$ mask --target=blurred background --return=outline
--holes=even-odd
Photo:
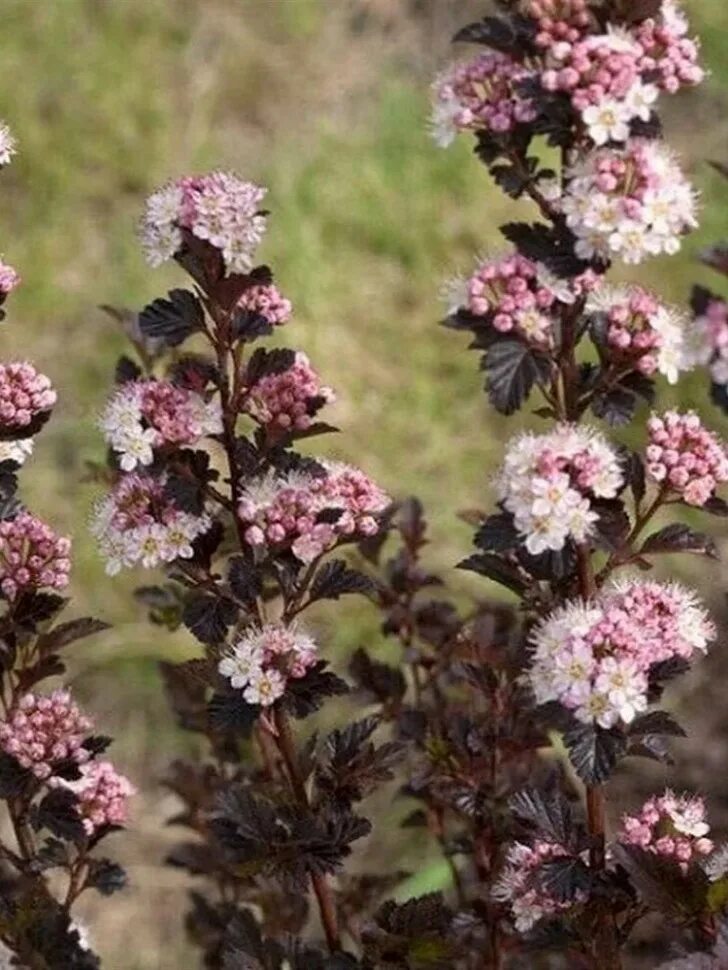
[[[450,55],[449,38],[457,26],[488,11],[486,2],[448,0],[1,0],[4,82],[0,87],[0,112],[20,141],[20,155],[2,176],[0,252],[23,274],[23,286],[11,297],[2,335],[2,356],[28,356],[54,379],[61,401],[23,474],[23,495],[32,509],[75,538],[74,615],[90,611],[114,624],[111,631],[75,649],[74,684],[104,731],[120,736],[111,753],[141,789],[130,831],[113,846],[130,866],[131,889],[110,903],[86,908],[93,942],[110,970],[147,970],[194,966],[179,928],[185,881],[159,864],[171,836],[162,825],[175,806],[159,783],[166,762],[189,743],[176,734],[161,695],[155,662],[193,653],[191,637],[150,628],[130,595],[144,574],[107,580],[85,526],[95,487],[84,483],[85,463],[103,457],[96,422],[123,339],[96,305],[103,303],[139,308],[182,280],[175,267],[152,271],[143,263],[134,230],[146,194],[169,177],[225,166],[269,187],[270,229],[261,251],[296,310],[283,336],[288,345],[303,347],[339,396],[328,418],[344,431],[325,443],[326,453],[357,462],[395,495],[418,494],[429,508],[433,531],[432,561],[463,593],[484,592],[451,569],[468,550],[470,530],[455,518],[459,509],[488,507],[490,478],[505,435],[529,418],[506,422],[487,409],[475,355],[465,353],[465,338],[438,327],[440,284],[497,243],[497,225],[515,216],[514,204],[497,194],[465,138],[444,153],[427,136],[428,84]],[[676,258],[658,259],[631,275],[683,304],[693,281],[716,283],[694,260],[701,246],[728,234],[725,189],[705,159],[728,160],[728,65],[725,54],[728,8],[724,0],[687,0],[694,28],[702,37],[711,80],[699,89],[668,102],[667,132],[703,195],[703,223]],[[701,787],[710,774],[725,817],[728,716],[727,663],[718,650],[673,703],[700,713],[697,737],[679,752],[680,777]],[[317,618],[321,635],[341,662],[360,643],[379,649],[374,610],[337,604]],[[728,582],[719,569],[684,563],[720,612]],[[708,401],[703,376],[686,381],[677,392],[683,404],[704,408],[710,424],[725,424]],[[442,870],[435,864],[411,890],[436,886]],[[623,783],[636,789],[649,780],[642,773]],[[368,846],[370,864],[387,837]]]

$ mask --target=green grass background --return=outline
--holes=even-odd
[[[426,134],[427,88],[432,73],[447,59],[451,31],[485,5],[452,0],[1,0],[4,83],[0,84],[0,114],[19,137],[21,153],[0,180],[0,251],[24,276],[0,335],[3,356],[28,356],[50,374],[62,399],[23,474],[23,494],[33,509],[75,537],[74,611],[92,611],[115,624],[113,630],[77,651],[72,670],[90,707],[122,735],[119,758],[144,789],[124,852],[131,863],[134,887],[124,900],[94,913],[93,937],[113,970],[190,966],[176,922],[181,901],[178,878],[155,865],[161,821],[173,806],[155,783],[176,740],[160,698],[154,664],[160,656],[182,656],[192,648],[185,633],[165,637],[147,627],[129,594],[142,575],[107,580],[84,526],[95,490],[83,482],[85,461],[101,459],[103,451],[95,424],[123,338],[96,305],[108,303],[138,308],[182,280],[175,267],[152,271],[143,263],[134,234],[144,195],[167,178],[212,167],[230,167],[269,186],[270,231],[261,251],[297,311],[282,338],[307,351],[340,398],[329,417],[344,433],[324,444],[326,452],[361,464],[396,496],[417,492],[431,510],[434,563],[448,570],[468,549],[468,529],[454,518],[459,508],[488,507],[488,483],[506,436],[528,417],[506,422],[487,409],[475,356],[465,353],[463,338],[437,327],[440,283],[497,243],[497,224],[529,209],[499,197],[465,140],[443,153]],[[725,187],[704,160],[728,157],[726,36],[728,8],[724,0],[686,2],[712,72],[709,83],[670,102],[667,129],[703,195],[703,223],[675,259],[659,259],[630,274],[683,303],[693,280],[712,281],[693,259],[702,246],[726,233]],[[321,628],[339,657],[361,642],[376,640],[376,619],[364,608],[340,607],[320,617]],[[705,405],[704,380],[692,379],[662,399]],[[129,947],[128,928],[135,919],[134,946]]]

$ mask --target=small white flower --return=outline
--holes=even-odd
[[[622,142],[627,140],[630,132],[629,128],[630,112],[626,105],[610,98],[596,105],[592,105],[583,110],[582,119],[587,128],[590,137],[596,145],[601,146],[610,141]]]
[[[258,704],[264,707],[272,705],[275,701],[283,695],[285,688],[285,680],[279,672],[273,669],[254,672],[244,692],[244,699],[251,704]]]
[[[246,688],[250,682],[261,673],[263,661],[263,650],[242,641],[234,647],[231,654],[222,658],[218,665],[218,670],[221,675],[229,680],[232,687],[236,689]]]
[[[648,121],[652,113],[653,107],[659,96],[659,90],[655,84],[646,84],[638,79],[630,88],[627,93],[625,99],[625,104],[632,117],[636,117],[645,122]]]

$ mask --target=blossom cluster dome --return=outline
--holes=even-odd
[[[535,842],[533,846],[517,843],[511,845],[507,854],[504,868],[493,888],[494,899],[508,904],[517,932],[526,933],[543,918],[553,916],[570,908],[582,897],[580,893],[575,900],[562,901],[539,885],[538,871],[545,864],[568,855],[567,850],[559,844],[542,840]]]
[[[12,362],[6,364],[0,363],[0,427],[7,429],[23,429],[30,425],[34,419],[51,410],[57,401],[57,395],[48,377],[40,373],[29,362]]]
[[[237,304],[238,309],[263,318],[272,326],[279,326],[285,324],[290,319],[292,312],[292,306],[291,301],[284,297],[276,286],[272,283],[256,283],[245,289]]]
[[[569,539],[581,543],[590,535],[598,516],[592,505],[593,499],[608,499],[616,496],[623,482],[623,473],[617,453],[601,434],[590,429],[562,423],[549,433],[538,435],[527,433],[513,439],[508,444],[502,469],[496,480],[496,488],[505,509],[513,515],[515,525],[521,534],[530,553],[538,554],[547,550],[561,550]]]
[[[114,765],[109,761],[91,761],[81,767],[81,777],[74,781],[63,781],[62,786],[72,791],[77,798],[76,809],[82,821],[87,836],[91,837],[98,831],[108,826],[121,826],[127,821],[129,799],[137,792],[127,777],[117,771]]]
[[[107,404],[100,421],[101,428],[108,443],[120,457],[120,466],[125,471],[152,464],[155,450],[165,445],[195,445],[204,437],[221,433],[222,425],[219,402],[216,398],[209,401],[196,392],[164,380],[148,379],[124,383],[116,391]]]
[[[658,95],[701,83],[706,74],[699,63],[699,44],[687,36],[689,24],[674,0],[665,0],[657,15],[632,24],[608,24],[599,26],[586,0],[526,0],[520,5],[524,15],[536,23],[532,40],[538,52],[522,63],[501,52],[481,54],[469,61],[453,65],[437,79],[433,87],[432,129],[436,141],[445,148],[460,131],[477,130],[497,135],[509,132],[520,122],[534,121],[538,114],[537,100],[533,96],[533,87],[538,84],[546,92],[564,92],[596,146],[628,141],[636,122],[649,122]]]
[[[18,701],[4,720],[0,721],[0,748],[15,759],[22,767],[31,770],[37,778],[45,780],[52,776],[56,765],[69,760],[79,765],[85,764],[91,756],[83,744],[93,727],[92,721],[81,713],[67,690],[57,690],[48,695],[25,694]]]
[[[159,189],[148,198],[141,226],[142,244],[150,265],[157,266],[179,253],[184,243],[183,229],[221,251],[227,273],[246,273],[252,268],[255,252],[265,232],[266,218],[261,208],[267,190],[252,183],[242,180],[233,173],[216,171],[205,175],[184,177]]]
[[[713,851],[713,842],[708,838],[709,826],[706,820],[706,812],[704,800],[697,796],[677,795],[667,789],[662,796],[651,796],[636,815],[624,815],[617,839],[623,844],[636,846],[650,853],[676,862],[685,873],[691,862],[702,860]]]
[[[634,138],[622,148],[602,148],[587,154],[569,170],[567,186],[559,204],[568,225],[577,238],[575,249],[580,258],[607,260],[619,258],[628,264],[637,264],[649,256],[679,251],[682,235],[696,226],[696,196],[672,152],[660,142]]]
[[[208,513],[194,514],[180,510],[165,488],[166,478],[145,473],[131,472],[121,477],[109,493],[95,505],[90,530],[97,540],[101,554],[106,560],[106,570],[109,575],[117,574],[121,569],[139,564],[149,569],[180,558],[190,558],[193,554],[192,542],[211,528],[212,520]]]
[[[70,556],[71,542],[69,538],[59,536],[45,523],[27,511],[23,510],[12,518],[0,521],[0,588],[7,599],[13,600],[22,592],[46,588],[60,591],[68,585],[71,566]]]
[[[704,652],[715,635],[715,628],[694,594],[678,585],[631,580],[611,586],[592,602],[570,602],[555,610],[537,625],[531,636],[532,658],[528,678],[538,704],[557,701],[584,723],[594,722],[607,729],[618,722],[629,723],[647,707],[648,677],[653,665],[672,659],[690,660],[696,651]]]
[[[246,702],[266,707],[274,703],[284,692],[288,679],[301,679],[318,660],[317,646],[314,640],[300,629],[279,624],[267,624],[261,627],[248,630],[219,662],[218,667],[220,674],[229,680],[232,688],[242,690]]]
[[[648,444],[645,451],[647,475],[667,491],[679,495],[688,505],[703,506],[713,496],[718,485],[728,482],[728,449],[716,434],[706,429],[695,412],[680,413],[675,411],[669,411],[662,415],[653,414],[647,423],[648,435]]]
[[[322,475],[293,473],[281,478],[270,475],[246,486],[240,497],[238,514],[245,527],[245,540],[252,546],[288,546],[301,562],[310,562],[344,538],[371,536],[379,530],[378,516],[391,504],[388,495],[360,470],[345,464],[334,462],[322,462]]]
[[[639,286],[602,289],[592,296],[587,304],[587,312],[604,314],[606,326],[605,339],[615,365],[634,369],[647,376],[660,373],[672,384],[676,383],[681,373],[690,370],[696,362],[695,342],[690,333],[690,324],[686,314],[661,302],[655,295]]]
[[[519,124],[533,121],[537,114],[533,101],[519,92],[519,83],[529,77],[529,71],[521,64],[506,54],[496,51],[487,51],[468,61],[454,64],[437,78],[433,86],[433,106],[431,120],[432,135],[440,146],[446,147],[452,142],[458,132],[484,130],[499,134],[510,131]]]
[[[293,364],[284,371],[265,375],[251,385],[247,391],[242,409],[263,425],[275,430],[286,431],[290,430],[303,431],[309,428],[317,411],[325,404],[335,401],[335,394],[331,388],[322,384],[319,375],[312,367],[306,354],[297,351]]]
[[[554,332],[554,314],[566,304],[572,304],[579,297],[597,287],[600,279],[590,270],[570,280],[557,279],[543,266],[521,255],[517,251],[507,255],[483,261],[465,283],[462,295],[463,307],[475,316],[487,318],[494,329],[501,333],[512,333],[533,346],[548,347],[552,345]]]

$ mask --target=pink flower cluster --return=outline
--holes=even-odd
[[[67,690],[57,690],[46,696],[29,693],[22,696],[5,720],[0,722],[0,746],[3,751],[15,758],[23,768],[30,769],[37,778],[45,780],[53,774],[54,766],[69,759],[80,765],[88,761],[90,754],[83,746],[84,740],[93,727],[91,720],[80,712]]]
[[[22,592],[44,588],[59,590],[68,586],[71,563],[69,558],[71,546],[70,539],[58,536],[48,525],[24,509],[13,518],[0,521],[0,588],[7,599],[13,600]]]
[[[559,203],[568,225],[577,237],[576,254],[584,259],[609,260],[618,257],[628,264],[637,264],[648,256],[662,253],[673,254],[679,250],[681,236],[696,225],[696,197],[670,150],[660,142],[634,138],[622,149],[603,148],[590,153],[570,169],[567,189]]]
[[[266,219],[260,207],[267,190],[242,180],[232,173],[214,172],[206,175],[184,177],[159,189],[148,198],[141,228],[142,243],[149,263],[156,266],[171,258],[182,249],[183,241],[183,229],[221,251],[227,273],[246,273],[252,268],[255,251],[263,236],[266,226]]]
[[[592,21],[587,0],[527,0],[524,12],[531,18],[537,20],[538,31],[534,38],[536,45],[543,49],[549,49],[558,44],[575,44],[590,28]]]
[[[683,86],[700,84],[703,80],[706,72],[698,65],[699,49],[697,42],[686,37],[689,24],[674,0],[664,0],[659,16],[642,21],[634,28],[634,35],[643,52],[640,62],[640,71],[657,73],[657,84],[668,93],[675,93]]]
[[[509,848],[504,869],[493,888],[493,897],[497,900],[508,904],[518,932],[526,933],[540,920],[571,908],[578,900],[561,902],[541,887],[538,880],[539,870],[546,862],[569,855],[564,847],[556,843],[537,841],[532,847],[521,843],[515,843]]]
[[[608,25],[606,33],[585,35],[583,27],[589,22],[588,11],[569,11],[570,21],[546,20],[547,29],[537,33],[537,44],[543,49],[544,63],[540,81],[546,90],[567,92],[575,109],[579,112],[593,141],[599,146],[611,141],[626,141],[630,134],[630,124],[635,118],[647,122],[661,90],[674,94],[681,86],[698,84],[704,79],[704,71],[697,65],[698,51],[696,43],[686,38],[687,23],[674,4],[666,2],[660,17],[646,20],[630,29]]]
[[[324,476],[293,473],[281,479],[270,475],[246,487],[240,497],[238,513],[245,527],[245,539],[252,546],[289,546],[296,557],[304,563],[311,562],[344,538],[371,536],[379,530],[378,516],[391,504],[388,495],[360,470],[341,463],[324,462]],[[320,520],[324,512],[338,512],[333,521]]]
[[[474,130],[485,130],[497,134],[509,132],[519,124],[533,121],[537,113],[532,101],[518,92],[518,84],[530,75],[525,67],[504,53],[493,51],[478,55],[470,61],[453,65],[436,80],[433,86],[433,107],[431,123],[434,138],[443,148],[451,143],[458,132]]]
[[[20,276],[14,268],[0,260],[0,296],[5,297],[11,292],[20,284],[21,280]]]
[[[646,468],[648,475],[668,492],[679,495],[688,505],[703,506],[712,497],[718,485],[728,481],[728,453],[724,444],[716,434],[707,430],[696,413],[691,411],[684,414],[669,410],[662,416],[653,414],[647,424],[649,442],[646,451]]]
[[[586,723],[595,722],[608,729],[618,722],[630,723],[636,715],[647,708],[648,673],[655,664],[674,658],[689,660],[697,650],[704,653],[716,630],[695,595],[677,585],[631,580],[606,590],[593,603],[570,602],[556,610],[538,624],[530,638],[533,650],[529,679],[538,704],[557,701]]]
[[[714,298],[709,301],[704,313],[696,318],[695,323],[702,345],[699,349],[698,355],[700,362],[708,365],[713,383],[720,385],[728,385],[728,304],[724,299]]]
[[[194,445],[206,436],[220,433],[222,429],[219,401],[215,398],[209,401],[193,391],[163,380],[150,379],[128,382],[120,386],[108,403],[101,418],[100,425],[108,444],[121,456],[120,464],[123,471],[132,471],[139,465],[150,465],[154,459],[154,449],[167,445]]]
[[[488,316],[495,330],[504,333],[513,332],[535,346],[549,346],[553,335],[553,319],[550,315],[556,304],[573,303],[577,297],[594,289],[598,284],[598,277],[591,270],[569,281],[556,279],[544,267],[515,252],[509,255],[482,263],[467,282],[467,310],[477,316]]]
[[[559,551],[569,539],[582,543],[589,536],[598,517],[592,506],[592,498],[614,498],[623,482],[623,473],[617,454],[609,443],[596,431],[562,423],[551,432],[543,435],[524,434],[512,440],[508,445],[503,466],[496,482],[499,497],[505,509],[513,515],[515,526],[524,538],[527,550],[534,556],[549,550]]]
[[[703,799],[697,796],[677,795],[667,789],[663,795],[650,797],[635,816],[624,815],[618,841],[626,845],[633,845],[653,854],[675,861],[685,873],[693,861],[699,861],[713,851],[713,842],[707,837],[709,829],[706,819],[706,811]]]
[[[57,396],[48,377],[40,373],[28,362],[13,362],[6,364],[0,363],[0,425],[7,429],[21,429],[26,427],[40,414],[50,411],[56,402]]]
[[[122,476],[109,494],[95,506],[90,530],[97,540],[101,554],[106,560],[106,570],[109,575],[117,574],[122,568],[134,566],[139,563],[148,569],[180,558],[190,558],[193,554],[192,542],[209,529],[212,522],[209,514],[194,515],[179,509],[165,490],[166,478],[133,472]]]
[[[95,832],[108,826],[120,826],[126,822],[128,814],[128,801],[137,791],[126,776],[118,772],[110,761],[94,761],[84,765],[81,769],[81,778],[71,782],[63,781],[62,785],[73,792],[77,799],[76,807],[88,837],[93,836]]]
[[[280,624],[269,624],[247,631],[233,646],[228,654],[221,659],[218,665],[219,673],[228,679],[233,688],[243,690],[245,700],[251,704],[270,706],[283,694],[288,680],[302,678],[318,660],[317,645],[312,638],[300,630]]]
[[[304,431],[311,426],[313,417],[324,404],[333,402],[335,398],[333,389],[321,384],[319,375],[312,367],[307,356],[297,351],[293,365],[284,371],[263,376],[248,389],[243,406],[243,410],[272,431]]]
[[[238,308],[247,312],[261,316],[270,324],[274,326],[285,324],[290,318],[292,311],[292,303],[282,295],[274,284],[254,284],[244,291],[238,302]]]
[[[681,372],[690,369],[694,362],[694,355],[688,339],[688,321],[680,311],[666,306],[655,295],[639,286],[604,290],[590,300],[587,306],[588,312],[600,312],[606,315],[606,340],[616,363],[635,369],[648,376],[658,372],[664,374],[670,383],[676,383]]]
[[[643,98],[647,95],[651,100],[644,103],[649,115],[649,105],[658,96],[656,87],[653,95],[640,82],[639,62],[641,50],[628,36],[606,34],[586,37],[571,45],[560,43],[551,47],[547,61],[549,65],[540,76],[545,90],[570,92],[573,107],[581,113],[593,105],[601,106],[606,102],[616,107],[616,101],[629,101],[633,91],[640,91]],[[629,121],[629,115],[624,113],[621,120]],[[618,140],[626,140],[629,129]]]

